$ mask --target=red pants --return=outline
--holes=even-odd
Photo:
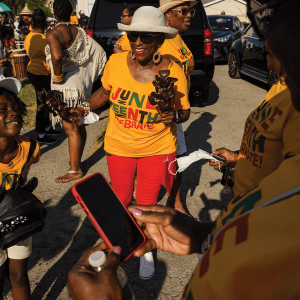
[[[132,198],[135,174],[137,173],[137,179],[136,196],[137,204],[142,205],[155,205],[162,185],[162,178],[164,174],[164,161],[167,155],[162,155],[140,158],[131,158],[112,155],[110,156],[106,156],[111,183],[112,188],[125,206],[129,205]]]

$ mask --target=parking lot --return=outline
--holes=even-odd
[[[29,274],[32,292],[32,299],[69,299],[66,287],[67,281],[67,273],[81,255],[85,249],[99,243],[99,237],[84,213],[71,194],[70,190],[74,182],[63,184],[56,184],[54,179],[68,170],[69,157],[68,152],[68,141],[66,135],[62,134],[57,145],[41,147],[41,158],[39,163],[31,168],[29,175],[39,177],[39,185],[35,193],[44,204],[47,209],[46,225],[43,231],[33,237],[33,252],[29,261]],[[265,85],[252,79],[231,79],[228,75],[228,68],[226,64],[216,65],[215,73],[210,89],[209,100],[205,108],[192,107],[190,120],[183,124],[188,152],[194,151],[200,148],[209,152],[220,147],[224,147],[234,150],[239,148],[245,120],[249,113],[263,101],[267,91]],[[156,250],[156,275],[148,281],[142,281],[139,277],[139,260],[135,258],[130,259],[126,264],[122,263],[137,299],[179,299],[185,286],[189,279],[198,260],[198,254],[182,257]],[[214,220],[220,211],[231,199],[231,195],[222,195],[221,174],[215,171],[205,162],[196,162],[183,173],[181,196],[191,214],[202,222]],[[108,121],[108,110],[102,110],[100,114],[100,121],[86,127],[88,136],[83,158],[83,168],[86,175],[101,171],[108,179],[108,173],[103,145],[103,139]],[[36,138],[33,128],[26,128],[23,134],[32,138]],[[163,205],[167,202],[166,192],[162,190],[158,202]],[[8,294],[6,299],[12,299]]]

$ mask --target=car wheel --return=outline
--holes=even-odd
[[[205,107],[208,101],[209,95],[209,87],[206,89],[201,90],[201,95],[199,97],[198,106],[201,107]]]
[[[280,76],[280,74],[272,72],[271,70],[269,73],[269,86],[270,90],[271,88],[278,80]]]
[[[240,70],[239,59],[238,54],[237,56],[236,52],[231,52],[229,55],[228,61],[229,71],[229,76],[232,78],[236,79],[241,78]]]

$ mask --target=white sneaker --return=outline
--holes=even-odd
[[[149,253],[145,253],[140,259],[140,262],[139,275],[141,279],[146,280],[152,278],[155,273],[154,259],[153,258],[152,252],[147,252]]]

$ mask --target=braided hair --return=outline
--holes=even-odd
[[[46,17],[44,11],[41,9],[35,9],[33,14],[32,17],[32,27],[34,28],[45,29],[46,25]]]
[[[53,7],[54,13],[59,20],[62,21],[68,22],[70,21],[70,17],[73,10],[72,4],[71,4],[70,0],[54,0]]]
[[[27,107],[25,103],[18,97],[17,96],[16,94],[12,92],[7,90],[7,89],[0,87],[0,96],[3,94],[8,101],[10,99],[10,95],[14,98],[20,109],[22,116],[26,116],[27,114]]]

